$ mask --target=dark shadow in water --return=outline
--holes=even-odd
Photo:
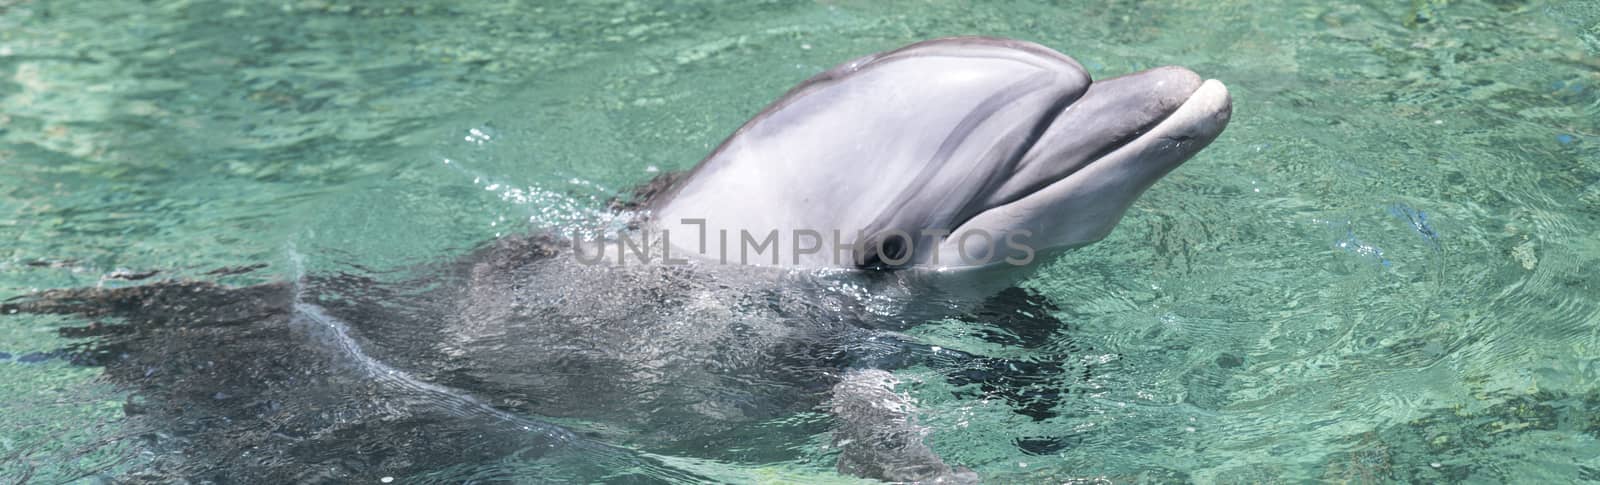
[[[203,282],[162,282],[143,286],[113,289],[87,288],[46,292],[0,306],[0,313],[73,314],[96,322],[60,330],[63,336],[89,339],[60,352],[74,364],[103,367],[108,377],[133,392],[124,409],[131,421],[153,431],[138,437],[159,457],[151,468],[124,478],[155,483],[178,479],[224,483],[372,482],[384,476],[484,481],[532,476],[547,480],[653,482],[696,481],[699,477],[673,470],[637,453],[577,436],[565,429],[526,419],[423,382],[376,374],[392,369],[367,367],[340,345],[339,329],[328,326],[331,315],[294,301],[295,287],[282,282],[234,289]],[[547,465],[536,468],[509,466],[501,469],[473,465],[520,462]],[[439,476],[440,471],[466,473],[460,476]]]

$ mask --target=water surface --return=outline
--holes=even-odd
[[[1028,361],[1093,363],[1090,375],[1045,375],[1039,385],[1068,391],[1047,420],[1017,413],[1014,404],[950,382],[935,368],[899,369],[940,454],[1000,481],[1102,478],[1116,482],[1405,481],[1600,481],[1600,281],[1600,7],[1585,1],[1251,2],[518,2],[153,2],[0,0],[0,299],[52,288],[133,285],[143,273],[240,285],[289,279],[299,271],[373,276],[451,258],[498,236],[581,223],[603,209],[607,198],[659,172],[690,167],[745,119],[796,82],[845,59],[931,37],[978,34],[1030,39],[1074,56],[1099,79],[1171,63],[1226,82],[1236,100],[1231,127],[1209,148],[1149,191],[1107,241],[1070,253],[1024,284],[1049,300],[1067,326],[1037,348],[1003,348],[977,336],[987,321],[941,320],[911,330],[922,343]],[[89,323],[67,318],[15,317],[0,322],[0,481],[55,482],[142,473],[163,458],[124,410],[139,397],[54,352],[77,343],[56,330]],[[825,434],[770,460],[721,458],[738,452],[660,458],[688,475],[738,481],[835,478]],[[536,481],[539,467],[509,459],[438,471],[429,480],[516,476]],[[232,276],[208,272],[253,264],[262,268]]]

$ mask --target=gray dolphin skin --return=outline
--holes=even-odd
[[[928,41],[847,62],[802,83],[743,126],[691,172],[687,180],[655,207],[654,229],[667,233],[673,255],[688,255],[695,259],[796,267],[916,267],[951,269],[1000,264],[1005,256],[991,250],[1008,248],[1044,251],[1082,246],[1104,238],[1142,191],[1210,143],[1225,128],[1232,111],[1227,88],[1179,67],[1162,67],[1094,83],[1077,61],[1037,44],[996,38],[962,37]],[[758,243],[771,236],[775,241],[756,256],[741,234]]]
[[[1170,66],[1094,82],[1076,61],[1035,43],[964,36],[928,41],[847,62],[804,82],[755,116],[691,171],[648,182],[619,212],[681,264],[654,257],[630,262],[615,237],[591,244],[547,232],[497,238],[464,255],[374,277],[331,270],[295,273],[287,281],[235,288],[205,282],[171,281],[132,287],[53,290],[0,304],[0,314],[74,314],[96,323],[61,333],[92,340],[64,353],[133,391],[127,414],[150,430],[151,465],[136,482],[284,483],[369,481],[374,477],[439,477],[439,473],[512,468],[544,481],[654,483],[715,482],[663,456],[746,464],[814,459],[814,436],[827,435],[840,473],[894,482],[977,482],[977,473],[942,458],[922,440],[933,430],[918,424],[914,401],[897,387],[896,369],[917,366],[942,375],[965,398],[998,400],[1036,421],[1066,413],[1067,384],[1096,370],[1062,339],[1052,304],[1010,283],[1061,251],[1103,239],[1142,192],[1215,139],[1230,120],[1231,100],[1222,84]],[[971,322],[975,334],[997,345],[1056,346],[1064,354],[1059,362],[1012,360],[932,346],[903,332],[927,321],[955,318]],[[1051,454],[1068,440],[1043,437],[1016,444],[1029,454]],[[616,249],[613,265],[584,262],[584,244]],[[776,234],[760,255],[740,258],[746,234],[760,241]],[[526,475],[489,475],[485,480],[526,480]]]

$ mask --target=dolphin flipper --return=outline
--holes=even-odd
[[[908,396],[894,391],[897,380],[888,371],[873,369],[855,369],[847,372],[841,382],[835,385],[829,407],[839,423],[834,436],[835,445],[842,450],[837,466],[841,473],[896,482],[945,483],[977,483],[977,474],[965,468],[953,468],[936,455],[922,440],[928,429],[916,424],[912,416],[914,405]]]

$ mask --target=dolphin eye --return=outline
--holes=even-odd
[[[862,249],[867,252],[865,256],[857,266],[859,269],[876,270],[891,270],[904,266],[909,259],[910,243],[903,234],[887,234],[880,239],[874,238]]]
[[[904,257],[906,250],[906,241],[896,235],[892,235],[884,241],[883,248],[883,255],[890,260],[898,260]]]

